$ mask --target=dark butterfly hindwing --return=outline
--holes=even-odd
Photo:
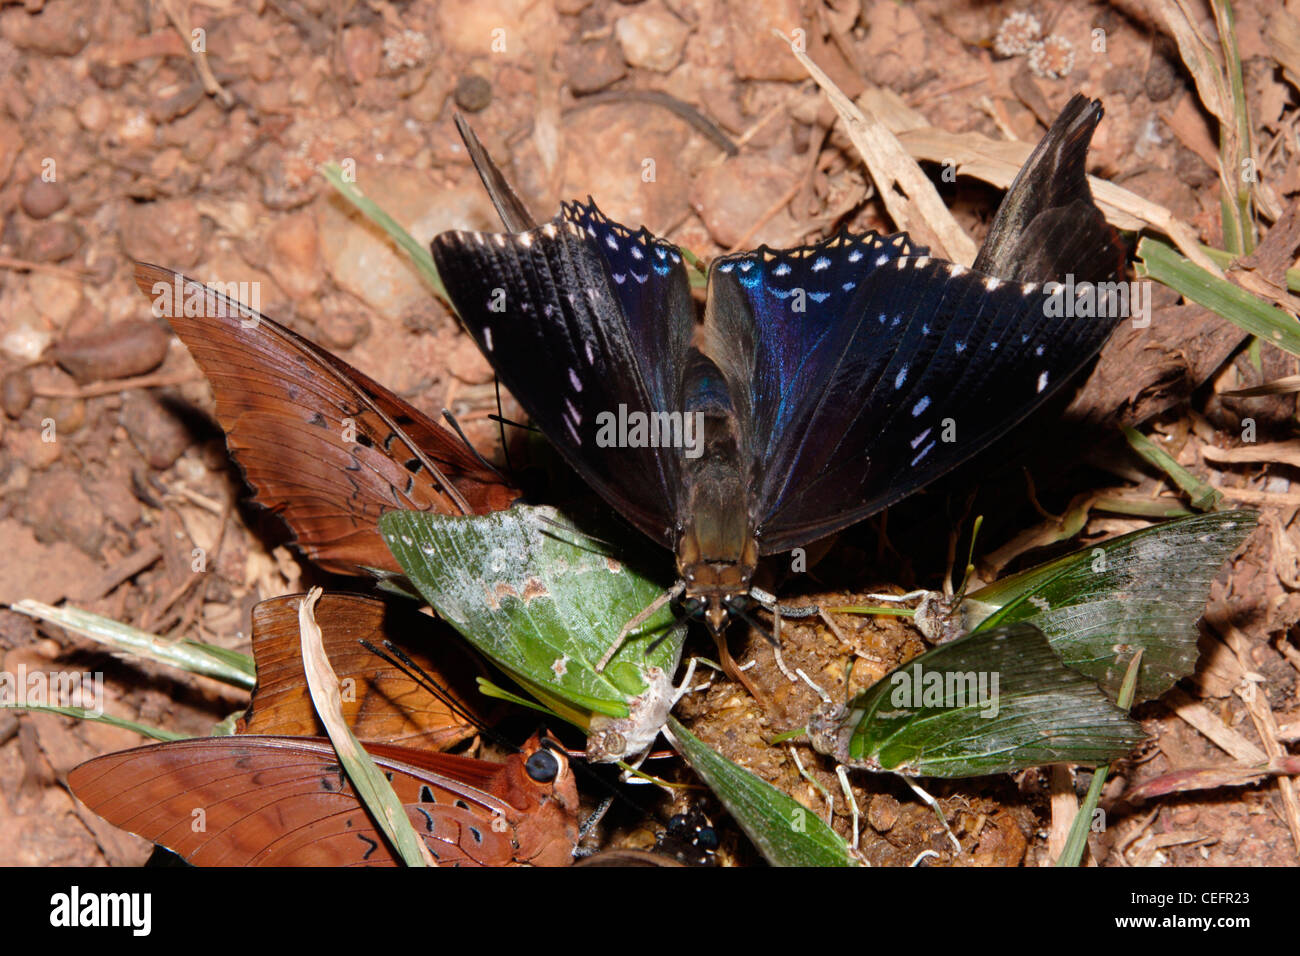
[[[1099,282],[1115,279],[1122,273],[1127,253],[1116,231],[1108,225],[1093,200],[1085,169],[1089,142],[1104,113],[1100,104],[1078,93],[1068,103],[1012,183],[996,215],[975,262],[974,269],[1017,282],[1063,281],[1068,273],[1078,281]]]
[[[617,415],[621,406],[638,413],[677,408],[678,380],[695,325],[687,275],[679,250],[644,231],[634,232],[605,218],[593,204],[566,203],[560,216],[543,227],[520,234],[447,233],[435,238],[432,249],[439,272],[462,320],[507,387],[574,468],[641,530],[670,547],[681,472],[675,452],[651,447],[627,447],[612,455],[598,445],[597,415]]]
[[[736,328],[752,323],[756,351],[750,400],[759,450],[754,506],[761,552],[772,553],[810,542],[884,508],[952,469],[1024,418],[1095,353],[1113,326],[1109,320],[1047,318],[1041,286],[1010,283],[929,257],[885,258],[865,275],[846,260],[854,247],[845,243],[826,267],[833,318],[793,311],[791,287],[777,281],[772,264],[751,258],[753,279],[746,284],[715,266],[710,278],[713,290],[706,322]],[[791,339],[802,340],[798,386],[783,379],[791,359],[782,350]],[[810,325],[827,329],[819,339],[807,335]],[[788,253],[806,260],[811,248]]]

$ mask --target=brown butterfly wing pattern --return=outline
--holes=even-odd
[[[342,684],[342,711],[347,724],[362,743],[383,743],[443,752],[477,733],[473,718],[483,725],[492,721],[480,711],[482,696],[474,692],[474,679],[482,670],[460,641],[448,640],[438,643],[438,660],[402,641],[403,633],[425,636],[435,622],[427,616],[360,595],[336,592],[322,595],[315,607],[315,618],[321,630],[325,651]],[[238,733],[286,736],[323,736],[326,730],[318,718],[308,690],[301,654],[298,608],[303,595],[289,595],[260,602],[252,611],[252,644],[258,682]],[[358,643],[361,638],[377,644],[390,639],[422,670],[435,677],[456,708]]]
[[[401,572],[376,529],[379,516],[392,509],[416,509],[450,514],[479,513],[508,508],[518,494],[474,457],[456,435],[351,366],[288,329],[228,297],[166,268],[137,262],[135,282],[171,324],[213,386],[218,421],[226,434],[228,446],[261,504],[282,515],[304,553],[328,572],[359,575],[368,569]]]
[[[328,739],[236,736],[194,739],[142,747],[93,759],[72,770],[67,779],[78,800],[114,825],[169,848],[195,866],[295,866],[396,865],[399,861],[355,794]],[[406,808],[410,820],[440,866],[568,865],[576,845],[578,798],[566,758],[535,738],[503,764],[382,745],[366,747]],[[539,780],[529,773],[530,759],[541,752],[549,755],[542,762],[558,769],[551,780]]]

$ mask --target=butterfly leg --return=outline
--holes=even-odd
[[[958,855],[962,852],[960,843],[952,831],[937,800],[926,791],[907,777],[902,777],[915,794],[933,810],[941,823],[948,837],[952,842]]]
[[[599,824],[614,802],[616,795],[612,793],[605,797],[586,820],[582,822],[579,828],[579,841],[585,838]],[[586,856],[597,851],[593,849],[578,848],[575,852],[575,856]]]
[[[843,794],[852,814],[852,839],[851,848],[856,851],[859,847],[860,823],[860,810],[848,779],[847,770],[844,764],[836,764],[836,774],[840,782]]]
[[[797,619],[813,616],[819,613],[820,609],[817,605],[793,606],[778,604],[776,596],[757,587],[751,587],[749,592],[754,601],[771,613]]]
[[[899,603],[931,595],[933,592],[923,589],[919,589],[899,595],[894,595],[871,593],[864,596],[868,599],[889,603]]]
[[[827,812],[826,823],[828,827],[833,827],[833,816],[834,812],[833,799],[825,789],[804,767],[799,757],[797,749],[792,745],[787,746],[799,774],[821,795],[827,806]]]
[[[672,700],[669,709],[670,710],[675,706],[680,699],[692,690],[691,685],[696,669],[698,662],[698,658],[692,657],[688,662],[686,672],[682,680],[674,690]]]
[[[624,625],[617,639],[604,653],[594,669],[598,673],[602,672],[612,658],[619,650],[633,631],[666,605],[677,600],[685,592],[685,581],[679,581],[658,597],[649,605]]]

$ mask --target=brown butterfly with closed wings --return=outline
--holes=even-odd
[[[349,364],[269,318],[215,290],[166,268],[139,262],[134,269],[137,286],[154,302],[154,314],[166,317],[212,385],[218,421],[226,434],[228,447],[260,503],[283,517],[303,552],[324,570],[345,574],[401,571],[377,530],[378,518],[388,510],[411,509],[453,514],[484,513],[509,507],[519,494],[453,433]]]
[[[113,824],[166,847],[195,865],[329,866],[352,865],[394,865],[399,862],[353,790],[328,739],[263,736],[232,736],[191,739],[147,746],[92,759],[69,772],[69,786],[83,804]],[[564,752],[534,736],[520,752],[499,763],[380,744],[365,745],[381,772],[388,778],[414,827],[439,864],[480,866],[569,865],[578,838],[576,786]]]
[[[397,861],[354,793],[311,703],[301,659],[298,610],[301,594],[266,600],[253,609],[252,643],[259,682],[235,736],[196,739],[149,746],[96,758],[73,770],[68,780],[78,799],[113,824],[165,846],[197,865],[383,865]],[[502,764],[437,753],[471,736],[482,721],[475,695],[462,692],[477,669],[470,655],[456,642],[439,642],[439,661],[412,647],[402,652],[427,675],[437,675],[438,693],[362,646],[359,640],[401,642],[402,613],[361,595],[323,594],[314,608],[326,653],[341,682],[343,718],[384,772],[437,861],[457,865],[567,865],[576,844],[578,797],[565,754],[535,737]]]

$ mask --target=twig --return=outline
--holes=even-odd
[[[70,388],[54,386],[38,386],[33,388],[33,394],[40,397],[57,398],[83,399],[107,395],[138,388],[148,388],[180,385],[203,380],[201,376],[196,376],[190,373],[153,373],[119,380],[99,382],[78,388]]]
[[[196,51],[189,42],[192,32],[188,16],[182,16],[175,7],[174,0],[161,0],[161,4],[170,21],[189,50],[197,71],[207,93],[215,97],[223,108],[229,109],[235,102],[235,97],[218,82],[206,59],[206,50]]]
[[[83,279],[95,273],[87,267],[63,266],[51,263],[45,263],[4,256],[0,256],[0,268],[11,269],[19,271],[40,271],[63,275],[78,279]]]

